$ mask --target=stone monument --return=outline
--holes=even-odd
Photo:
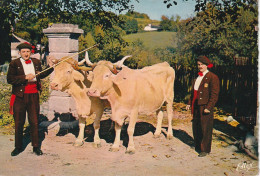
[[[78,39],[81,34],[83,34],[83,30],[78,28],[78,25],[68,24],[64,24],[60,23],[62,24],[54,24],[50,25],[47,29],[43,29],[43,33],[48,37],[49,45],[49,54],[50,56],[54,56],[55,58],[60,59],[65,56],[69,56],[73,55],[78,52],[79,45],[78,44]],[[55,113],[62,114],[66,114],[67,116],[71,116],[71,114],[76,114],[76,109],[74,100],[66,93],[58,91],[52,90],[48,102],[48,114],[46,114],[48,118],[48,120],[52,120],[54,117]],[[77,55],[72,58],[78,61],[78,55]],[[52,79],[54,73],[53,72],[50,79]]]

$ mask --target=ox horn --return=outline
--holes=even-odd
[[[81,60],[83,61],[78,62],[78,65],[83,65],[85,61],[88,65],[92,66],[94,64],[90,62],[92,61],[89,60],[88,52],[86,50],[85,55],[85,59]],[[90,67],[80,66],[82,67],[77,67],[78,70],[87,71],[92,71],[93,69],[94,68]]]
[[[93,66],[93,63],[89,60],[89,56],[87,50],[85,53],[85,57],[84,61],[88,64],[86,65]]]
[[[124,66],[123,63],[127,58],[132,57],[132,55],[128,55],[128,56],[123,57],[121,60],[113,64],[118,68],[122,68],[120,67]]]
[[[80,66],[78,65],[82,65],[80,64],[85,62],[83,62],[79,63],[75,60],[71,58],[65,61],[68,62],[70,64],[71,64],[72,67],[76,70],[89,71],[93,70],[92,67]]]
[[[85,59],[81,60],[83,61],[78,62],[78,65],[83,65],[85,61],[88,65],[91,65],[92,64],[89,59],[88,53],[86,50],[85,55]]]

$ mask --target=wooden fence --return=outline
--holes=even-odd
[[[258,87],[257,66],[248,64],[247,60],[243,58],[236,59],[234,66],[215,66],[209,70],[218,75],[220,82],[220,93],[218,102],[216,106],[223,109],[225,111],[231,113],[234,118],[240,122],[248,125],[252,126],[256,125],[257,107],[257,91]],[[188,102],[188,96],[191,92],[192,80],[197,77],[197,68],[189,68],[181,67],[176,71],[175,90],[175,101],[181,101]]]

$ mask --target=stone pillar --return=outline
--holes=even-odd
[[[70,56],[78,52],[78,39],[81,34],[83,34],[83,30],[78,28],[78,25],[68,24],[54,24],[45,29],[43,29],[43,33],[48,37],[49,43],[49,54],[50,56],[54,56],[55,58],[60,59],[65,56]],[[71,113],[75,115],[76,111],[74,100],[66,93],[58,91],[52,90],[48,102],[48,112],[47,116],[50,121],[54,118],[54,113],[65,114],[69,117]],[[78,61],[78,55],[77,55],[72,58]],[[51,80],[53,76],[54,75],[51,75]]]

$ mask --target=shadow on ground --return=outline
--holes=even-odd
[[[55,113],[55,117],[52,121],[48,121],[47,117],[43,115],[40,115],[39,126],[40,145],[45,138],[45,133],[48,133],[48,126],[58,121],[58,118],[61,122],[59,124],[60,128],[59,132],[55,135],[59,136],[63,136],[69,133],[73,134],[76,138],[79,132],[78,121],[71,115],[73,114],[65,113],[63,114]],[[245,136],[246,132],[239,127],[241,126],[234,127],[230,125],[225,122],[214,119],[214,128],[217,130],[222,132],[228,136],[233,141],[241,139]],[[109,118],[108,120],[104,120],[100,122],[100,129],[99,134],[101,139],[103,139],[108,143],[113,143],[115,138],[114,124]],[[152,124],[145,122],[137,122],[135,128],[134,136],[141,136],[146,134],[150,132],[155,133],[155,128]],[[185,144],[193,148],[194,146],[194,141],[192,137],[185,131],[180,129],[173,129],[173,135]],[[86,142],[94,142],[94,129],[93,124],[85,126],[85,132],[84,137],[86,138]],[[121,135],[121,139],[123,142],[123,144],[126,148],[128,145],[128,140],[129,140],[127,132],[128,124],[124,124],[122,127]],[[25,130],[24,135],[23,144],[24,150],[31,141],[30,134],[30,125]],[[168,136],[163,132],[162,132],[165,137]],[[167,129],[165,126],[164,128],[166,131]]]

